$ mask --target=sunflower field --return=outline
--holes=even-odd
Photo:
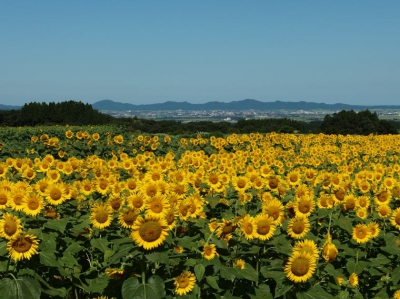
[[[217,137],[202,132],[189,137],[158,134],[152,135],[133,134],[115,126],[50,126],[23,128],[0,128],[0,293],[2,298],[109,298],[218,298],[299,298],[400,298],[400,137],[393,135],[346,136],[340,135],[248,134]]]

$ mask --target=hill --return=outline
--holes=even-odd
[[[92,104],[92,108],[102,111],[126,111],[130,110],[137,111],[153,111],[162,110],[164,111],[177,110],[234,110],[238,111],[243,110],[352,110],[375,109],[400,109],[400,105],[393,106],[383,105],[370,106],[354,105],[350,105],[341,103],[331,104],[308,102],[303,101],[297,102],[285,102],[281,101],[269,102],[263,102],[252,99],[244,99],[246,100],[227,102],[221,102],[215,101],[202,104],[194,104],[187,102],[178,102],[168,101],[163,103],[153,104],[142,104],[138,105],[126,103],[115,102],[111,100],[103,100]]]

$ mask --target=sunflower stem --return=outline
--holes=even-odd
[[[11,260],[11,255],[10,255],[7,263],[6,272],[7,274],[9,272],[9,268]]]

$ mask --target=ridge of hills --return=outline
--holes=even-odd
[[[111,100],[103,100],[96,102],[91,106],[95,109],[105,111],[124,111],[131,110],[136,111],[179,110],[234,110],[238,111],[243,110],[320,110],[354,110],[377,109],[400,109],[400,105],[376,105],[372,106],[364,105],[353,105],[340,103],[332,104],[309,102],[302,101],[296,102],[286,102],[282,101],[268,102],[263,102],[252,99],[244,99],[246,100],[227,102],[222,102],[214,101],[201,104],[193,104],[185,101],[181,102],[168,101],[163,103],[153,104],[140,104],[138,105],[126,103],[115,102]]]

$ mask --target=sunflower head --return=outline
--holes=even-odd
[[[290,258],[284,269],[285,274],[291,281],[296,282],[304,282],[311,278],[315,271],[316,267],[316,260],[309,253],[305,252],[295,252]]]
[[[28,259],[28,260],[34,255],[38,253],[38,243],[39,243],[36,236],[29,234],[23,234],[23,233],[10,240],[7,244],[7,248],[12,259],[16,261],[18,261],[24,259]]]
[[[185,295],[193,290],[193,289],[195,285],[196,281],[194,274],[189,271],[186,271],[174,279],[175,291],[177,295]]]
[[[159,246],[163,243],[166,238],[168,234],[168,224],[164,218],[159,218],[146,215],[145,219],[139,215],[132,228],[131,238],[140,246],[147,250],[155,248]]]

